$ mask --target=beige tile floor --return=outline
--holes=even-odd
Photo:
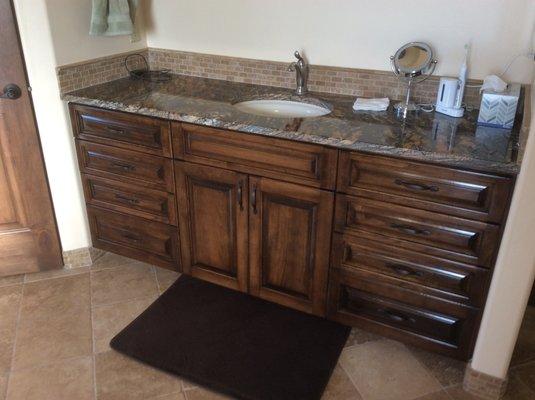
[[[0,279],[0,400],[214,400],[227,398],[173,376],[166,374],[125,357],[109,348],[109,340],[133,319],[174,282],[178,274],[108,253],[102,256],[91,268],[81,268]],[[323,398],[327,400],[476,400],[461,389],[464,367],[462,362],[433,354],[354,328],[341,356]],[[511,400],[535,399],[535,309],[529,307],[512,365],[511,380],[506,399]]]

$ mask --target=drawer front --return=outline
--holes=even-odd
[[[386,336],[404,340],[410,343],[432,350],[442,352],[448,355],[466,359],[470,356],[476,336],[479,316],[479,310],[466,307],[455,306],[439,300],[426,298],[415,292],[411,292],[389,285],[385,285],[379,282],[366,281],[364,277],[354,273],[341,270],[335,270],[330,283],[329,317],[340,322],[370,329]]]
[[[125,255],[149,263],[170,267],[178,268],[178,233],[176,227],[115,212],[88,205],[87,209],[93,243],[95,247]]]
[[[489,270],[420,253],[361,238],[357,239],[348,235],[336,234],[333,243],[333,266],[337,268],[359,269],[399,279],[401,285],[421,291],[425,290],[432,295],[454,301],[480,307],[484,305],[490,274]],[[426,286],[423,289],[420,285]]]
[[[339,169],[338,190],[349,194],[368,197],[399,204],[462,217],[497,223],[501,222],[507,210],[515,179],[465,171],[396,159],[341,151]]]
[[[82,179],[86,202],[92,205],[108,208],[125,213],[173,225],[177,225],[174,195],[165,192],[130,184],[91,175],[83,174]]]
[[[147,187],[164,190],[170,192],[174,192],[174,178],[172,164],[172,160],[161,157],[149,155],[141,153],[83,141],[77,141],[78,145],[78,157],[81,171],[87,173],[99,176],[142,184]]]
[[[330,189],[334,189],[336,172],[337,151],[320,146],[302,143],[297,143],[274,138],[266,138],[249,134],[233,132],[187,124],[173,123],[172,127],[174,152],[175,158],[221,167],[255,175],[271,177],[292,182]]]
[[[499,244],[499,227],[494,225],[396,205],[358,197],[339,195],[337,199],[336,212],[336,229],[342,233],[346,232],[350,233],[361,231],[371,232],[384,236],[386,240],[393,238],[403,241],[423,244],[441,249],[447,254],[447,252],[460,255],[469,263],[487,267],[491,266]]]
[[[170,136],[170,122],[154,118],[78,105],[70,105],[71,119],[75,136],[80,139],[98,142],[152,154],[170,157],[172,156]]]

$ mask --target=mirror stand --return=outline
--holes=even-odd
[[[407,82],[407,92],[405,97],[405,101],[395,104],[394,109],[405,118],[410,111],[417,111],[421,108],[411,100],[411,94],[414,84],[423,82],[432,75],[438,61],[433,59],[433,52],[430,46],[424,43],[418,42],[412,42],[406,44],[399,49],[396,54],[390,57],[392,71],[398,78]]]

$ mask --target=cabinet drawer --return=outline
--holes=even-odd
[[[138,152],[120,149],[108,146],[82,141],[77,141],[78,157],[81,171],[87,173],[99,176],[142,184],[147,187],[164,190],[170,192],[174,192],[174,177],[171,159],[144,154]]]
[[[292,142],[274,138],[267,138],[243,133],[233,132],[187,124],[172,123],[172,127],[174,154],[176,158],[216,166],[256,175],[270,177],[311,186],[334,189],[335,183],[337,156],[337,151],[320,146],[309,144]]]
[[[484,305],[490,274],[489,270],[436,257],[360,238],[356,239],[348,235],[344,236],[336,234],[333,243],[333,267],[337,268],[358,269],[380,274],[401,280],[400,285],[429,293],[435,296],[458,302],[480,307]]]
[[[86,202],[92,205],[103,207],[145,218],[173,225],[177,225],[174,195],[160,191],[109,179],[90,175],[82,174],[82,180]]]
[[[171,157],[170,122],[154,118],[78,105],[70,105],[71,119],[75,136],[80,139],[103,143],[156,155]]]
[[[338,190],[345,193],[366,197],[472,219],[500,223],[507,209],[514,182],[513,178],[509,178],[442,167],[421,163],[349,152],[341,152],[339,165]]]
[[[177,269],[178,261],[178,235],[176,227],[115,212],[88,205],[87,209],[93,243],[95,247],[117,253],[161,266]]]
[[[460,358],[468,358],[474,344],[479,317],[479,310],[468,307],[455,306],[450,303],[420,295],[392,285],[384,284],[379,281],[367,281],[365,277],[353,272],[338,269],[333,272],[330,283],[329,302],[329,317],[340,322],[358,326],[432,350],[437,351]]]
[[[385,242],[388,238],[401,239],[398,243],[406,242],[404,247],[410,247],[411,242],[435,247],[444,251],[444,257],[449,253],[459,255],[462,261],[486,267],[491,266],[499,243],[499,227],[494,225],[401,206],[359,197],[341,195],[337,197],[336,214],[336,230],[342,233],[364,231],[375,233],[386,237]]]

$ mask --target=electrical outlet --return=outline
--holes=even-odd
[[[133,32],[130,36],[130,42],[133,43],[139,42],[141,39],[139,34],[136,30],[136,32]]]

